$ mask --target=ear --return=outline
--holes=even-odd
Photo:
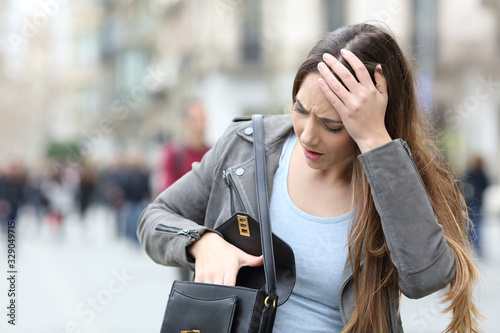
[[[383,74],[382,66],[380,65],[381,64],[377,65],[374,72],[374,76],[376,83],[376,87],[379,92],[383,95],[387,95],[387,82]]]

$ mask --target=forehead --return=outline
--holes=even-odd
[[[328,118],[340,120],[340,117],[335,109],[331,104],[326,98],[321,89],[317,80],[321,77],[319,73],[312,72],[308,74],[304,79],[298,92],[297,91],[296,99],[300,100],[306,111],[315,113],[319,116],[329,117]]]

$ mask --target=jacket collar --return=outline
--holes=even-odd
[[[280,141],[287,135],[288,135],[293,128],[292,119],[292,115],[265,115],[264,118],[264,127],[265,137],[264,141],[266,146],[268,147],[272,144]],[[236,130],[237,135],[248,141],[253,143],[253,130],[251,121],[251,117],[243,117],[241,118],[235,118],[232,122],[242,122],[242,126],[241,126]]]

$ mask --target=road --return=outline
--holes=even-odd
[[[0,332],[47,333],[114,333],[138,333],[159,332],[162,318],[171,284],[178,274],[176,269],[161,266],[155,263],[139,248],[115,236],[111,213],[104,209],[94,209],[92,217],[85,223],[81,223],[76,215],[70,216],[59,234],[54,234],[45,226],[40,226],[27,212],[17,220],[16,259],[17,270],[16,301],[16,326],[7,324],[8,284],[6,277],[0,280],[0,298],[3,311]],[[478,263],[482,269],[481,277],[488,283],[482,283],[476,292],[481,310],[490,317],[483,326],[485,332],[500,332],[500,221],[489,220],[485,227],[486,258]],[[403,299],[401,312],[406,333],[424,333],[443,332],[448,318],[439,312],[444,306],[440,304],[436,294],[419,300]],[[0,265],[6,273],[6,258]],[[5,238],[0,245],[5,248]]]

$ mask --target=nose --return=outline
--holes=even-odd
[[[312,117],[308,117],[310,118],[306,121],[301,135],[300,140],[302,144],[308,147],[315,147],[319,142],[319,138],[317,124],[315,124],[315,119]]]

